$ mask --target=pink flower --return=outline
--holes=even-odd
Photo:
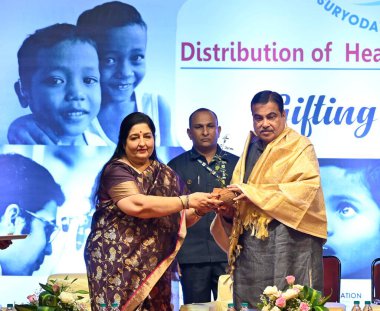
[[[275,303],[277,307],[282,308],[286,306],[286,298],[281,296],[282,297],[279,297],[276,301],[276,303]]]
[[[54,293],[58,293],[60,290],[60,285],[55,283],[55,284],[52,285],[52,288]]]
[[[300,311],[309,311],[310,308],[308,304],[304,302],[301,302],[300,305]]]
[[[34,294],[27,296],[28,301],[33,304],[34,302],[35,304],[38,300],[37,296]]]
[[[292,275],[288,275],[290,276],[286,276],[286,280],[289,285],[293,285],[295,281],[295,277]]]

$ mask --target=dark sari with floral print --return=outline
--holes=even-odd
[[[93,217],[91,232],[87,240],[85,251],[85,258],[89,283],[92,311],[98,310],[100,302],[109,305],[115,301],[119,302],[122,310],[171,310],[170,304],[171,296],[171,271],[170,266],[186,234],[184,216],[180,213],[158,218],[143,219],[127,215],[118,208],[115,203],[122,198],[138,193],[161,196],[177,196],[183,193],[183,186],[174,172],[164,164],[154,161],[144,172],[139,173],[123,162],[116,160],[109,163],[103,173],[99,195],[100,203]],[[130,184],[137,190],[127,189]]]

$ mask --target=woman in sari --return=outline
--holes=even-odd
[[[114,302],[119,302],[122,311],[137,310],[171,310],[171,265],[186,235],[186,227],[196,223],[202,214],[218,208],[220,202],[207,193],[184,194],[184,187],[175,173],[168,167],[157,160],[154,141],[155,127],[151,119],[143,113],[136,112],[127,116],[121,124],[117,146],[113,155],[100,172],[96,194],[97,207],[93,217],[91,232],[87,240],[85,251],[85,258],[89,283],[92,311],[99,310],[99,303],[110,305]]]

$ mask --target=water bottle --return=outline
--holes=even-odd
[[[234,303],[228,303],[227,307],[227,311],[236,311],[235,306],[234,308]]]
[[[119,303],[117,302],[115,302],[111,304],[111,311],[120,311],[119,307]]]
[[[371,301],[365,301],[365,305],[363,309],[363,311],[371,311],[373,310],[371,306]]]
[[[107,311],[107,307],[106,303],[100,303],[99,306],[99,311]]]
[[[360,302],[358,301],[354,301],[354,304],[351,310],[352,311],[362,311],[360,306]]]
[[[241,305],[240,311],[248,311],[248,303],[246,302],[242,302]]]

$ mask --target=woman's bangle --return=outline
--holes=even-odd
[[[185,202],[185,209],[189,209],[189,195],[186,195],[185,198],[186,199]]]
[[[189,196],[187,195],[183,195],[185,196],[178,196],[179,200],[180,199],[183,209],[189,209]],[[185,197],[185,201],[184,202],[183,197]]]
[[[185,205],[181,197],[182,196],[178,196],[179,200],[180,199],[182,206],[183,211],[185,209]]]
[[[202,216],[206,215],[206,213],[204,214],[198,213],[200,212],[196,209],[194,209],[194,214],[199,217],[204,217]]]

